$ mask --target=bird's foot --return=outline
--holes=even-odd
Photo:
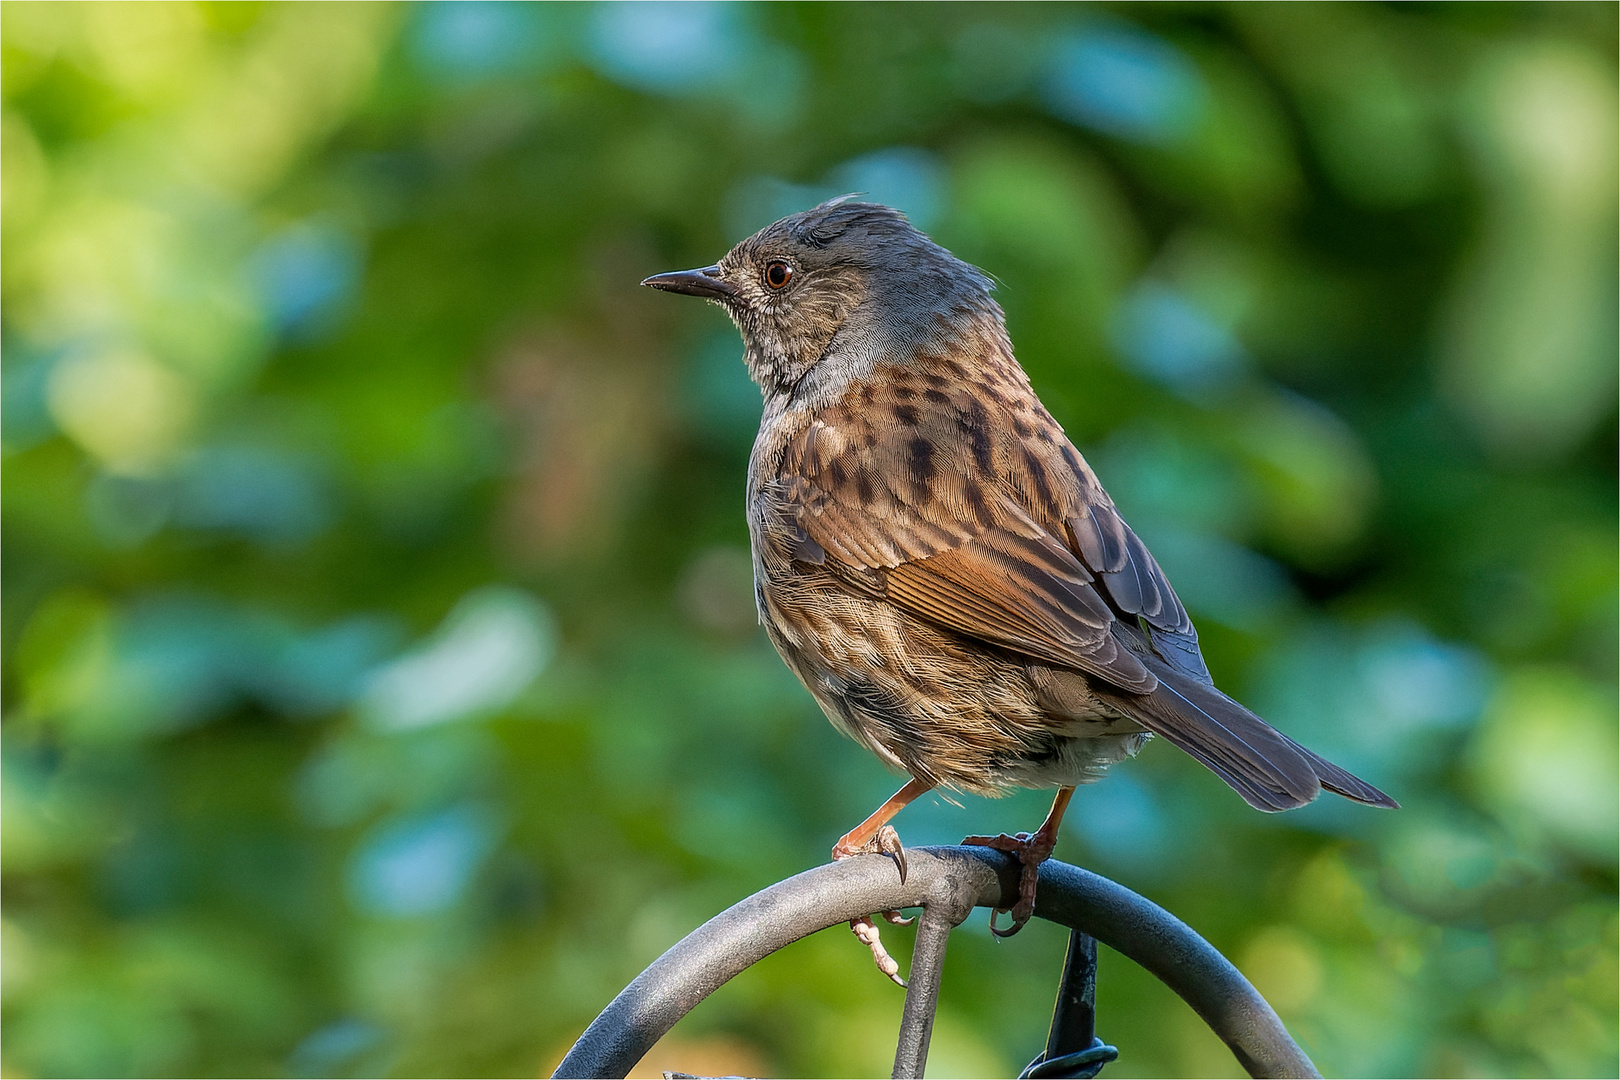
[[[863,843],[855,846],[847,835],[834,846],[831,855],[835,861],[867,853],[887,854],[896,861],[901,883],[905,882],[907,875],[907,865],[903,847],[896,831],[891,826],[885,825]],[[870,915],[851,920],[850,927],[855,936],[871,950],[876,965],[881,972],[901,987],[906,987],[906,981],[899,976],[899,965],[887,952],[882,943],[879,928]],[[898,911],[891,910],[877,913],[893,925],[908,925],[913,919],[902,916]]]
[[[905,850],[895,829],[888,825],[884,825],[861,844],[852,843],[850,834],[844,837],[832,848],[831,857],[836,861],[862,854],[875,853],[888,855],[895,860],[901,883],[905,883],[908,871]]]
[[[1016,855],[1021,865],[1019,901],[1010,910],[1012,924],[1006,929],[997,928],[996,917],[1006,909],[991,909],[990,929],[997,937],[1009,937],[1017,933],[1033,915],[1038,879],[1038,866],[1052,855],[1056,841],[1055,831],[1049,834],[1044,828],[1034,833],[1002,834],[995,836],[968,836],[961,842],[965,845],[984,846]]]

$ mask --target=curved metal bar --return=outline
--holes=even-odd
[[[712,991],[767,955],[810,934],[872,912],[925,905],[935,898],[947,908],[958,895],[971,899],[968,907],[1000,902],[1004,896],[1017,897],[1017,863],[989,849],[908,848],[908,878],[902,885],[893,860],[883,855],[859,856],[819,866],[766,888],[709,920],[657,959],[610,1002],[557,1067],[556,1078],[624,1077],[662,1035]]]
[[[889,857],[862,856],[816,867],[758,892],[705,923],[657,959],[610,1002],[560,1063],[554,1077],[623,1077],[678,1020],[726,981],[771,953],[810,934],[871,912],[919,906],[940,908],[940,915],[974,906],[1012,907],[1018,896],[1018,864],[1012,857],[981,847],[908,848],[909,878],[902,884]],[[1050,861],[1042,865],[1036,914],[1089,933],[1153,972],[1188,1002],[1233,1051],[1250,1075],[1258,1077],[1319,1077],[1270,1008],[1230,963],[1185,924],[1126,888],[1075,867]]]
[[[1313,1063],[1290,1036],[1270,1005],[1223,955],[1187,925],[1157,905],[1113,881],[1074,866],[1050,860],[1042,865],[1035,914],[1089,934],[1144,967],[1182,997],[1228,1046],[1251,1077],[1320,1077]]]

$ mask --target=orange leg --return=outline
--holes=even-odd
[[[933,784],[916,779],[912,779],[858,826],[843,836],[832,849],[831,858],[839,860],[866,853],[883,853],[895,858],[901,882],[906,881],[907,867],[903,848],[896,831],[887,823],[911,802],[932,788]],[[882,945],[878,927],[869,915],[851,920],[851,928],[856,937],[870,948],[879,970],[903,987],[906,982],[898,976],[898,963],[891,958]],[[881,913],[892,924],[903,925],[911,920],[902,917],[895,910]]]
[[[1007,930],[996,928],[995,919],[1000,910],[992,910],[991,929],[997,936],[1006,937],[1014,935],[1032,917],[1038,879],[1038,868],[1054,851],[1061,821],[1074,792],[1074,786],[1066,786],[1059,789],[1046,820],[1034,834],[1020,833],[1015,836],[1004,834],[996,836],[971,836],[964,839],[963,844],[985,846],[1017,855],[1021,864],[1020,899],[1011,910],[1013,923]]]
[[[912,801],[931,790],[932,784],[916,779],[912,779],[858,826],[843,836],[832,849],[832,859],[837,860],[873,850],[882,850],[880,837],[888,822]],[[906,873],[903,856],[898,857],[901,880],[905,881]]]

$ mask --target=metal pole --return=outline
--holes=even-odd
[[[1117,1049],[1102,1042],[1095,1034],[1095,1003],[1097,972],[1097,942],[1089,934],[1072,929],[1045,1051],[1031,1062],[1021,1074],[1020,1078],[1087,1078],[1096,1076],[1104,1065],[1118,1057]]]
[[[935,1015],[948,937],[955,925],[937,914],[934,907],[925,908],[918,925],[892,1075],[895,1080],[918,1080],[923,1077]]]
[[[1054,1014],[1046,1050],[1048,1060],[1089,1048],[1095,1036],[1095,1001],[1097,966],[1097,942],[1089,935],[1075,929],[1070,935],[1063,974],[1054,1008]]]

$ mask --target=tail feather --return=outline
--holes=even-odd
[[[1399,803],[1379,789],[1326,760],[1295,742],[1296,747],[1310,760],[1323,788],[1357,802],[1388,809],[1399,809]]]
[[[1294,743],[1211,686],[1157,672],[1161,684],[1148,695],[1107,695],[1111,703],[1215,772],[1252,806],[1268,813],[1300,807],[1316,798],[1321,786],[1311,762]]]
[[[1270,813],[1296,808],[1314,800],[1323,788],[1359,802],[1392,809],[1399,806],[1391,797],[1297,743],[1210,684],[1184,677],[1152,659],[1148,662],[1160,685],[1148,695],[1100,693],[1111,703],[1215,772],[1254,808]]]

